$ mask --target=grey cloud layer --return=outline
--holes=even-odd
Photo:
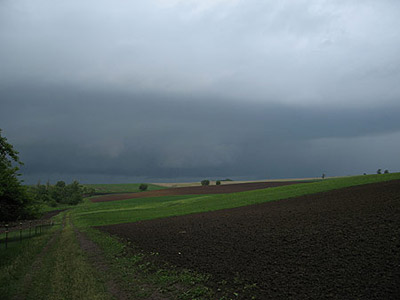
[[[229,176],[245,178],[316,176],[324,172],[335,175],[371,172],[379,168],[400,169],[400,161],[396,152],[400,145],[400,124],[398,117],[400,110],[400,1],[312,0],[288,1],[228,0],[155,0],[143,1],[107,0],[65,1],[43,0],[0,0],[0,125],[9,140],[17,146],[26,165],[24,171],[28,179],[64,176],[90,181],[126,181],[141,178],[165,180]]]
[[[18,81],[22,78],[46,83],[63,82],[84,86],[99,86],[130,91],[179,93],[190,94],[199,92],[239,100],[273,101],[297,104],[319,103],[332,106],[337,105],[356,107],[361,104],[374,105],[377,101],[395,102],[400,95],[400,59],[400,38],[398,32],[400,25],[400,3],[396,1],[324,1],[310,0],[294,1],[98,1],[37,1],[34,6],[29,0],[2,1],[0,8],[0,60],[3,70],[0,82],[7,83]]]
[[[342,172],[355,173],[372,170],[383,162],[394,167],[400,167],[395,148],[378,147],[375,141],[395,139],[394,146],[399,146],[400,124],[398,120],[400,106],[393,106],[389,109],[366,109],[359,110],[294,108],[282,105],[270,104],[249,105],[245,103],[231,103],[209,99],[178,99],[166,101],[161,96],[143,95],[104,94],[93,92],[73,92],[68,89],[54,88],[39,92],[33,89],[3,91],[2,95],[4,109],[0,115],[4,129],[21,152],[21,158],[27,163],[24,170],[27,174],[44,173],[82,174],[152,178],[192,178],[204,176],[276,177],[293,176],[316,176],[323,172],[338,175]],[[357,147],[357,140],[361,141]]]

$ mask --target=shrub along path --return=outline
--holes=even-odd
[[[125,224],[97,227],[101,230],[129,240],[132,244],[148,253],[159,253],[158,258],[160,262],[168,262],[181,268],[187,268],[213,275],[208,283],[222,294],[237,299],[305,299],[397,299],[400,294],[400,204],[400,180],[358,186],[278,201],[231,209]]]

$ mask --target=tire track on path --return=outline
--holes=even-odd
[[[115,276],[109,274],[113,274],[111,265],[107,260],[102,249],[94,242],[87,237],[86,234],[80,231],[73,224],[73,229],[76,235],[81,248],[86,254],[92,266],[99,272],[105,275],[102,277],[105,278],[105,285],[108,291],[115,299],[122,300],[136,299],[129,290],[125,289],[121,283],[117,280],[115,280]],[[161,300],[165,300],[172,299],[167,296],[161,294],[158,290],[156,286],[152,286],[150,283],[146,283],[146,289],[151,291],[149,297],[142,296],[141,299]]]
[[[34,276],[41,268],[43,264],[43,260],[45,256],[49,251],[50,248],[54,245],[56,241],[60,236],[61,233],[65,226],[66,222],[66,215],[64,215],[61,226],[61,228],[54,232],[53,235],[44,247],[35,260],[32,265],[31,268],[30,272],[27,273],[23,279],[22,288],[19,293],[15,295],[13,299],[16,300],[23,300],[26,298],[25,296],[29,290]]]
[[[86,254],[92,266],[99,272],[106,274],[110,271],[110,267],[105,258],[103,252],[100,247],[88,238],[85,234],[81,232],[73,224],[73,229],[78,240],[79,244],[81,248]],[[130,299],[129,294],[124,291],[116,281],[111,278],[107,277],[105,283],[107,290],[113,297],[119,300],[126,300]]]

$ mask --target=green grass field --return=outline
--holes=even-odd
[[[230,208],[289,198],[357,185],[400,179],[400,172],[392,174],[358,176],[337,178],[294,185],[231,194],[172,196],[92,203],[87,198],[82,204],[72,207],[53,218],[57,225],[49,229],[43,234],[11,243],[9,249],[0,246],[0,293],[3,299],[113,299],[109,289],[109,280],[117,282],[120,289],[128,293],[131,299],[178,299],[182,300],[199,299],[235,299],[237,292],[231,291],[219,296],[207,285],[208,275],[195,273],[191,270],[178,270],[169,265],[160,265],[153,262],[157,253],[143,253],[134,246],[97,230],[91,226],[130,222]],[[87,253],[82,249],[75,231],[74,226],[98,246],[107,264],[107,272],[96,270]],[[108,185],[103,190],[115,192],[114,185]],[[121,187],[120,191],[128,191],[127,187]],[[60,225],[65,215],[64,226]]]
[[[130,183],[128,184],[84,184],[84,186],[90,187],[95,189],[96,193],[129,193],[140,192],[139,188],[140,184],[136,183]],[[152,184],[148,184],[148,189],[146,190],[154,190],[165,189],[166,187],[156,185]]]
[[[396,179],[400,179],[400,173],[392,173],[394,174],[371,175],[337,178],[308,183],[299,184],[230,194],[210,195],[175,196],[135,199],[107,202],[92,203],[88,201],[76,208],[73,213],[74,221],[79,227],[104,225],[130,222],[201,212],[230,208],[289,198],[357,185],[372,183]]]

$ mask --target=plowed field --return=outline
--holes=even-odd
[[[146,252],[157,252],[159,261],[168,262],[180,268],[187,268],[210,274],[209,286],[221,289],[221,293],[228,291],[237,299],[312,299],[399,299],[400,291],[400,180],[360,186],[250,206],[218,211],[132,223],[98,227],[102,230],[129,240],[136,246]]]
[[[232,193],[267,188],[288,185],[301,183],[305,182],[297,181],[286,181],[282,182],[266,182],[246,183],[238,184],[204,186],[173,188],[142,192],[138,193],[118,194],[104,196],[91,198],[91,202],[101,202],[121,200],[137,198],[166,196],[183,195],[217,194]]]

